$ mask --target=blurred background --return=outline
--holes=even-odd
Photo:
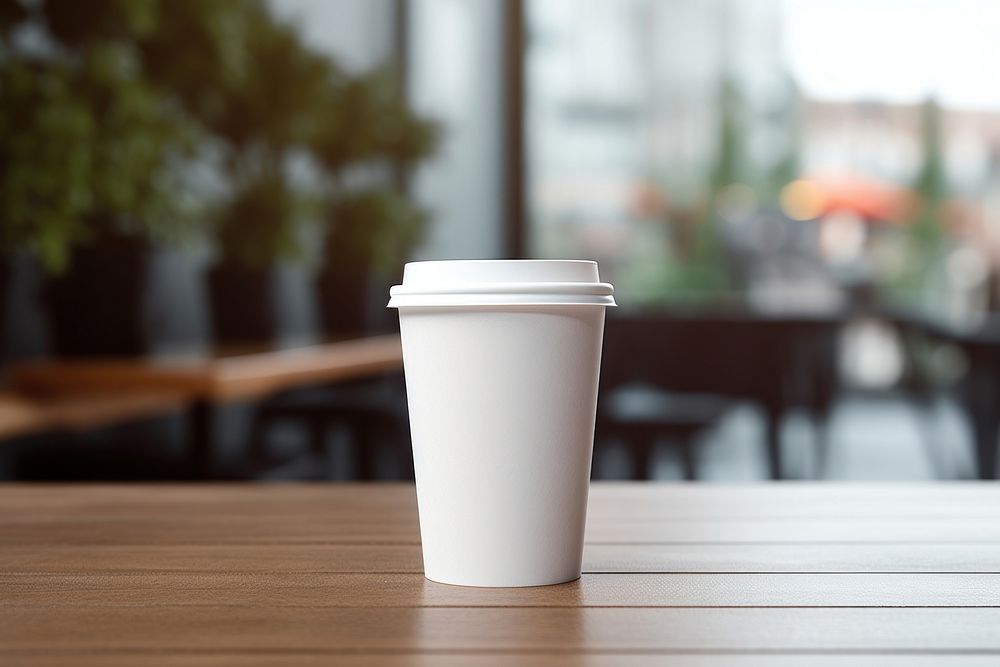
[[[3,378],[0,388],[0,480],[405,479],[413,476],[394,312],[383,307],[407,260],[504,257],[596,259],[620,303],[607,324],[593,477],[725,481],[765,479],[905,480],[995,478],[1000,399],[1000,97],[991,66],[1000,60],[1000,5],[982,0],[89,0],[0,0],[0,320]]]

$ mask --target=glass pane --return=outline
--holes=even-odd
[[[1000,4],[968,1],[937,2],[768,0],[532,0],[528,1],[528,196],[531,253],[536,256],[597,258],[626,305],[684,302],[748,302],[782,306],[840,305],[873,300],[934,306],[961,317],[986,309],[994,299],[992,255],[1000,234],[1000,89],[992,85],[992,63],[1000,61]]]

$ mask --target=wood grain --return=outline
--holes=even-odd
[[[402,369],[402,351],[399,336],[390,335],[260,354],[218,358],[211,366],[210,400],[221,402],[245,399],[270,394],[287,388],[366,376]]]
[[[804,651],[959,651],[1000,652],[1000,608],[899,609],[895,608],[806,609],[604,608],[339,608],[254,606],[157,606],[139,610],[129,607],[13,607],[1,609],[0,644],[7,650],[29,649],[107,651],[152,650],[170,652],[181,637],[186,651],[516,651],[583,652],[606,651]]]
[[[98,607],[205,606],[332,607],[843,607],[1000,607],[1000,575],[945,574],[586,574],[578,581],[556,586],[513,589],[481,589],[443,585],[427,581],[421,574],[239,573],[190,573],[62,575],[0,575],[0,589],[5,592],[0,607],[67,606]]]
[[[770,485],[717,485],[597,482],[591,485],[589,518],[602,522],[627,519],[633,522],[716,519],[730,520],[829,519],[883,519],[972,520],[1000,518],[1000,485],[982,485],[972,482],[957,483],[880,485],[783,483]],[[317,512],[314,503],[323,503],[322,514],[341,513],[375,517],[386,512],[406,520],[416,516],[415,493],[412,485],[395,483],[331,484],[210,485],[136,484],[106,485],[13,485],[3,488],[3,500],[12,511],[22,507],[41,513],[51,510],[65,517],[67,512],[87,513],[106,510],[181,511],[194,506],[212,511]]]
[[[13,438],[42,430],[45,426],[45,417],[44,412],[37,403],[13,392],[0,392],[0,438]]]
[[[0,550],[0,573],[15,574],[83,574],[185,572],[309,573],[423,573],[420,545],[147,545],[50,545],[40,546],[7,545]]]
[[[47,360],[16,364],[9,371],[9,384],[15,390],[29,394],[46,396],[98,392],[165,391],[182,394],[189,400],[199,399],[220,403],[263,396],[288,388],[370,375],[401,369],[402,355],[399,336],[389,335],[305,347],[232,356],[217,355],[164,358]]]
[[[932,487],[917,483],[882,485],[855,483],[815,483],[786,482],[770,485],[727,484],[710,487],[710,494],[702,484],[675,484],[667,502],[643,502],[642,490],[662,484],[654,482],[636,483],[598,482],[592,485],[591,497],[599,501],[591,505],[589,515],[596,519],[628,518],[635,521],[679,519],[696,520],[713,518],[732,519],[928,519],[1000,519],[1000,485],[981,486],[967,482],[942,482]],[[788,503],[788,495],[794,496],[796,502]]]
[[[278,663],[288,667],[314,667],[334,664],[343,667],[661,667],[665,664],[675,667],[863,667],[938,667],[942,665],[961,667],[996,667],[996,656],[941,652],[932,655],[872,653],[855,653],[844,655],[803,652],[745,654],[667,651],[648,654],[622,653],[502,653],[424,652],[358,654],[339,652],[293,652],[267,653],[242,651],[201,653],[175,653],[133,651],[121,653],[82,654],[65,652],[49,653],[0,652],[0,656],[9,656],[11,663],[28,667],[68,667],[97,664],[108,667],[157,665],[163,667],[212,667],[236,665],[270,667]]]
[[[1000,573],[1000,545],[971,543],[939,544],[928,542],[915,542],[907,544],[670,544],[587,544],[584,553],[584,567],[587,572],[720,572],[858,573],[905,573],[909,572],[946,573],[951,572]]]
[[[189,518],[164,516],[145,518],[139,515],[104,515],[82,520],[44,518],[37,521],[14,520],[0,524],[0,544],[51,545],[150,544],[253,544],[266,545],[289,544],[420,544],[417,525],[388,519],[369,521],[357,519],[338,522],[332,517],[271,517],[198,515]],[[808,521],[780,522],[721,521],[709,522],[665,522],[588,526],[588,543],[593,544],[641,543],[645,544],[768,543],[841,544],[849,543],[868,544],[920,543],[1000,545],[1000,522],[951,520],[883,522],[831,521],[816,524]]]
[[[919,543],[902,545],[726,544],[690,545],[655,545],[639,544],[585,545],[583,571],[590,573],[920,573],[1000,573],[1000,545]],[[422,573],[422,562],[419,545],[350,544],[318,545],[47,545],[43,547],[9,545],[0,550],[0,573],[45,573],[62,574],[166,572],[201,572],[386,573]]]
[[[185,397],[177,392],[157,391],[133,391],[126,394],[95,394],[40,397],[29,397],[10,392],[0,392],[0,439],[10,438],[52,431],[81,431],[115,425],[124,422],[181,411],[185,405]]]
[[[21,502],[31,503],[30,514],[11,512],[0,516],[0,544],[41,545],[159,544],[164,545],[199,544],[303,544],[420,544],[413,488],[405,485],[381,484],[368,488],[351,485],[339,486],[338,502],[328,502],[329,487],[316,485],[288,490],[278,485],[255,494],[252,488],[221,493],[175,486],[110,488],[102,486],[77,494],[70,491],[68,496],[57,486],[47,487],[52,497],[42,502],[14,493],[8,495],[9,506],[15,510]],[[894,508],[907,503],[909,492],[882,498],[868,506],[870,514],[803,518],[801,514],[768,516],[748,509],[756,502],[752,494],[741,503],[732,496],[732,508],[745,516],[734,518],[706,512],[696,518],[629,516],[625,509],[604,508],[605,497],[617,494],[619,487],[595,485],[592,504],[600,509],[589,516],[587,538],[589,544],[806,544],[1000,544],[1000,521],[985,515],[981,507],[993,501],[992,488],[979,500],[964,491],[951,497],[950,514],[921,519]],[[697,508],[698,492],[685,491],[680,495]],[[765,493],[760,502],[767,508],[773,498]],[[653,499],[658,487],[649,487]],[[798,486],[787,489],[794,496]]]
[[[584,572],[592,573],[922,573],[1000,573],[1000,545],[919,543],[902,545],[726,544],[688,545],[606,544],[584,546]],[[47,545],[43,548],[9,545],[0,550],[0,572],[13,574],[36,573],[61,574],[167,572],[257,572],[338,573],[422,573],[422,562],[419,545],[348,544],[318,545]]]
[[[669,660],[683,665],[888,664],[995,664],[1000,657],[1000,553],[997,485],[777,485],[722,487],[690,485],[595,484],[592,492],[584,577],[567,585],[522,589],[478,589],[437,585],[422,578],[415,499],[412,485],[92,485],[0,486],[0,662],[7,664],[329,664],[383,665],[458,664],[650,665]]]

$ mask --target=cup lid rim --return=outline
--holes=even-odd
[[[520,283],[498,282],[484,282],[480,283],[468,283],[452,287],[445,286],[435,287],[396,285],[390,288],[390,296],[416,295],[463,294],[473,295],[486,294],[519,294],[523,295],[540,294],[572,294],[602,296],[614,294],[614,288],[610,283],[592,282],[526,282]]]
[[[564,304],[575,303],[601,305],[613,305],[613,285],[600,281],[598,263],[592,260],[562,259],[474,259],[470,260],[434,260],[406,263],[401,284],[391,287],[389,307],[429,305],[532,304]]]

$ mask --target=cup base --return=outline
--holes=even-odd
[[[483,588],[522,588],[550,586],[564,584],[576,581],[582,577],[580,573],[571,576],[558,578],[550,580],[520,579],[500,579],[487,581],[463,580],[458,580],[448,577],[425,574],[425,578],[429,581],[439,584],[462,587]]]

